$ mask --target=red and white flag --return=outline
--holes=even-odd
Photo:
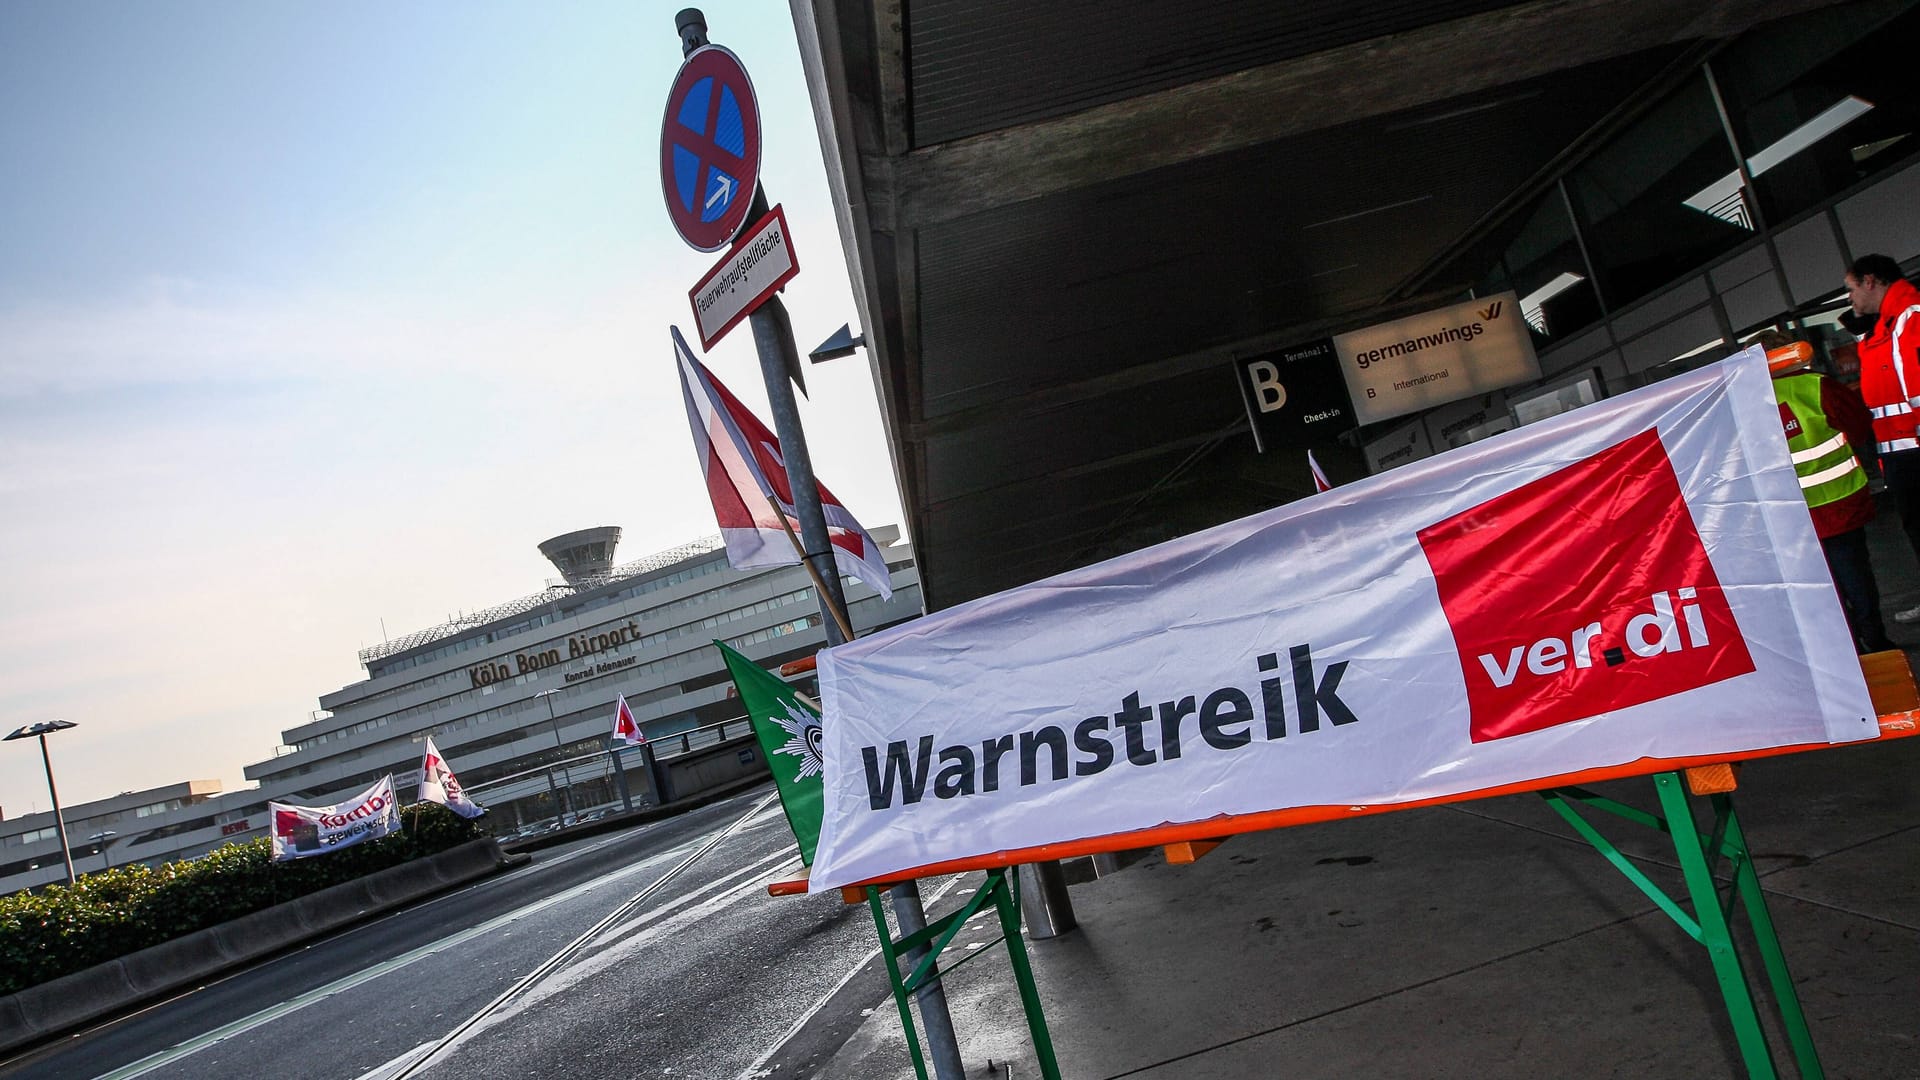
[[[464,818],[474,818],[486,813],[485,808],[469,799],[430,736],[426,739],[419,798],[423,801],[435,802],[447,807]]]
[[[1332,486],[1323,470],[1314,457],[1310,449],[1307,453],[1307,460],[1314,484],[1316,493],[1328,491]]]
[[[774,499],[797,533],[799,525],[779,440],[694,357],[677,328],[671,330],[692,435],[732,567],[742,569],[796,564],[801,561],[768,499]],[[883,554],[871,536],[827,488],[815,480],[838,570],[867,584],[887,599],[893,594]]]
[[[630,746],[644,745],[646,740],[622,694],[618,698],[613,728],[611,735],[614,740],[623,742]]]

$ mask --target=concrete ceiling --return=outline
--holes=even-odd
[[[1306,490],[1297,452],[1255,457],[1229,359],[1434,305],[1467,286],[1446,272],[1448,256],[1503,225],[1570,158],[1698,63],[1716,43],[1758,22],[1823,5],[1815,0],[1438,0],[1365,4],[1312,0],[1285,3],[975,0],[793,0],[793,10],[928,607],[938,609],[1284,501]]]

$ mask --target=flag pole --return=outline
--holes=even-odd
[[[845,612],[839,603],[837,595],[829,591],[817,566],[807,555],[801,542],[775,498],[769,493],[766,497],[769,505],[810,576],[823,605],[830,614],[839,628],[844,640],[851,641],[855,636]]]

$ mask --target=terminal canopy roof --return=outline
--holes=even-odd
[[[1725,40],[1758,23],[1825,6],[1812,0],[1422,0],[1250,2],[1246,0],[793,0],[795,20],[928,608],[935,610],[1270,506],[1311,489],[1299,450],[1255,455],[1230,359],[1455,301],[1471,282],[1455,279],[1459,255],[1507,228],[1564,167],[1697,67]]]

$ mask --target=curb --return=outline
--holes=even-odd
[[[0,1052],[10,1052],[188,986],[391,909],[530,861],[531,855],[505,853],[492,838],[483,838],[251,913],[4,996],[0,996]]]

